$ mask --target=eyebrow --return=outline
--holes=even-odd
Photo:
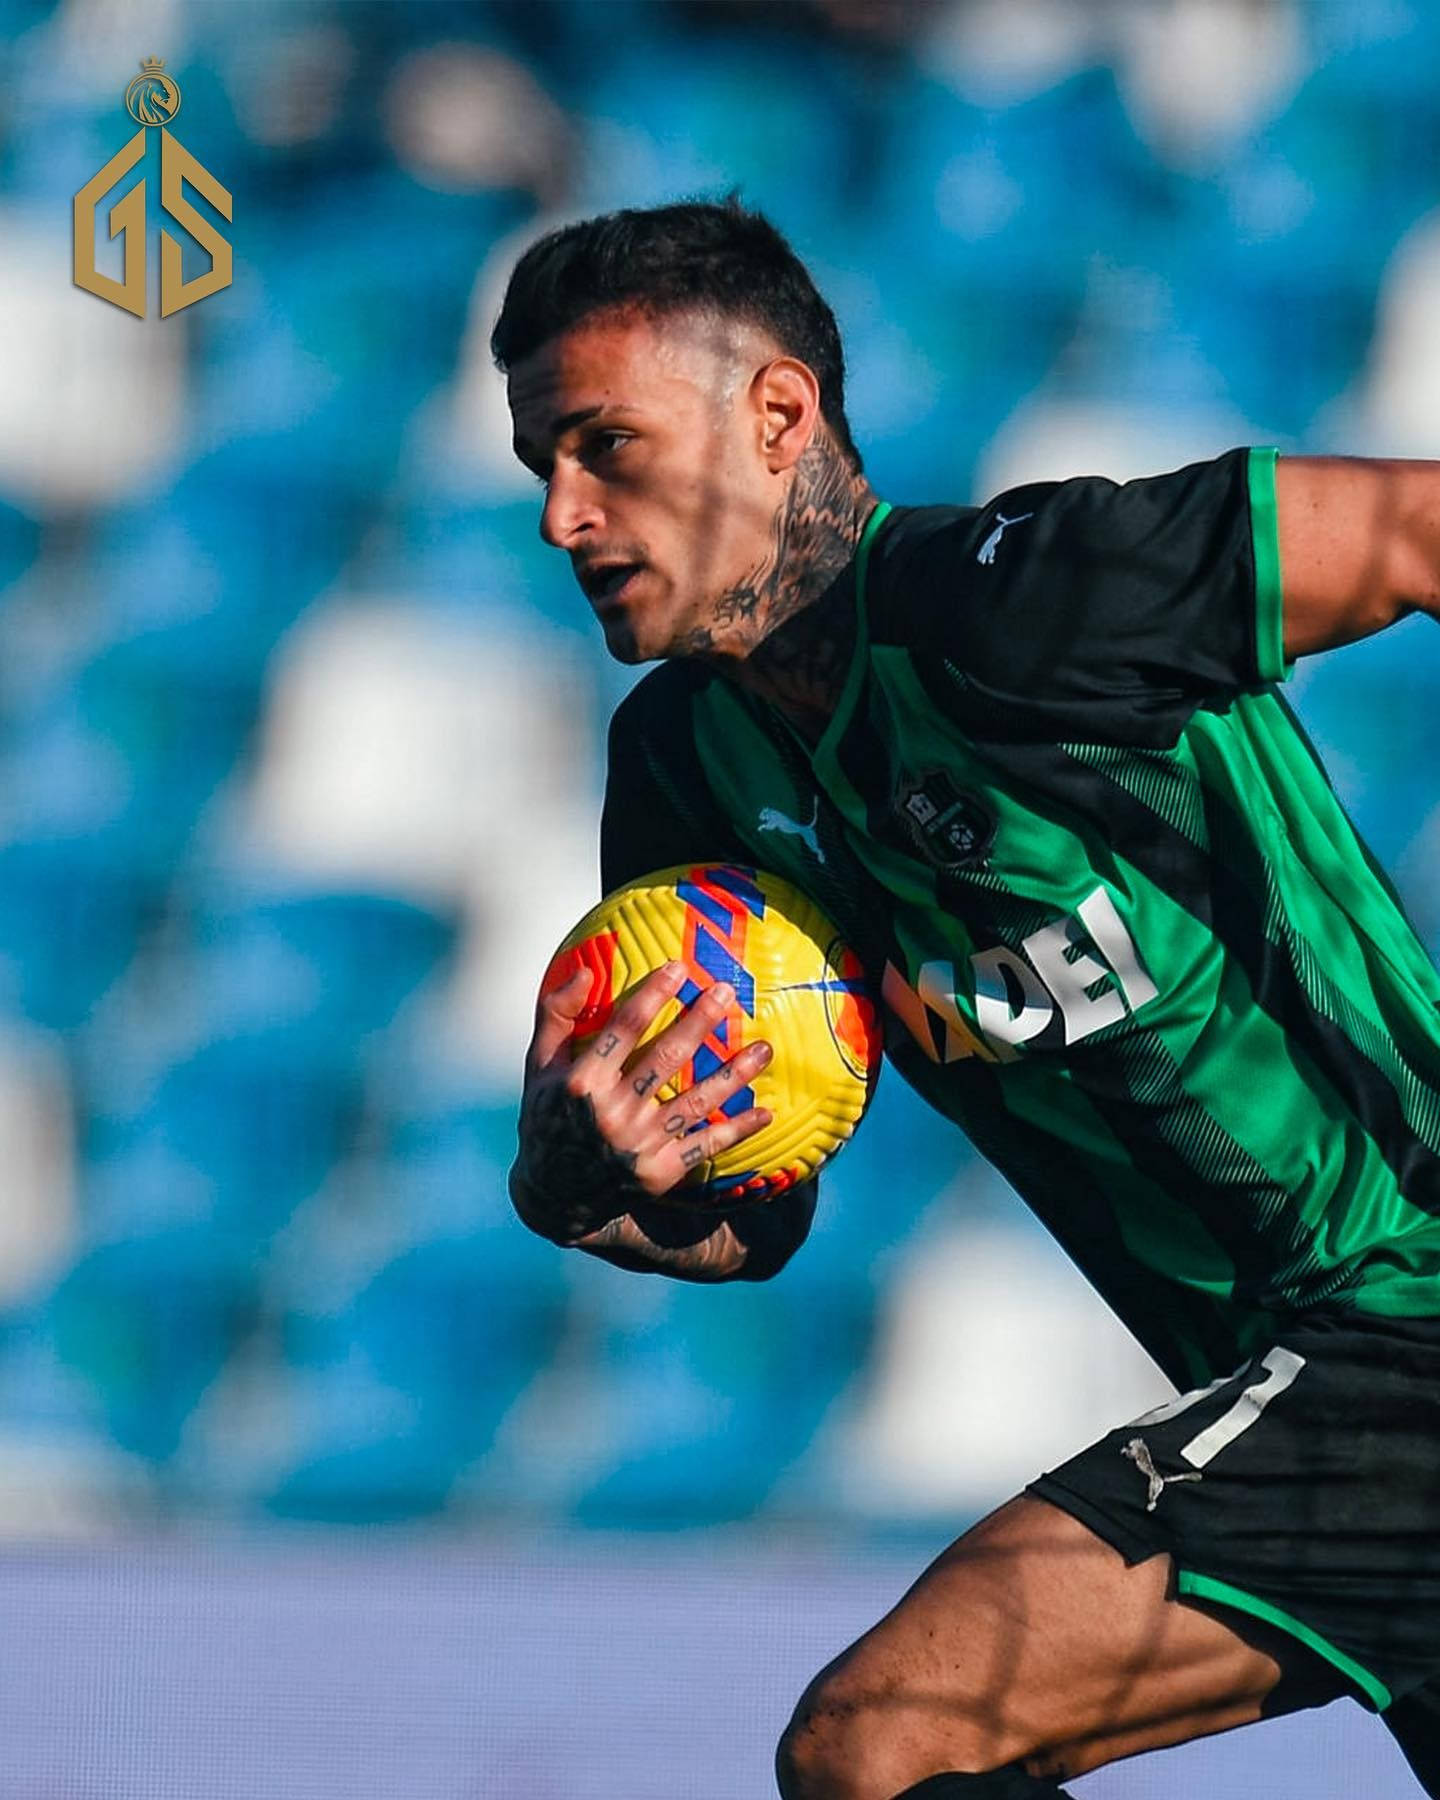
[[[605,412],[625,413],[634,412],[635,408],[619,402],[604,402],[590,407],[577,409],[557,417],[549,423],[547,434],[553,444],[567,432]],[[530,440],[516,436],[512,441],[516,455],[523,462],[529,463],[537,457],[537,448]]]

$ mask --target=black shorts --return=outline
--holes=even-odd
[[[1075,1516],[1134,1563],[1164,1551],[1174,1557],[1178,1592],[1266,1620],[1333,1665],[1360,1701],[1381,1713],[1430,1793],[1440,1793],[1440,1319],[1384,1319],[1308,1314],[1232,1376],[1179,1398],[1120,1428],[1032,1484],[1029,1491]]]

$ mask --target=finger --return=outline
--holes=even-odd
[[[670,1139],[664,1149],[650,1158],[637,1160],[636,1175],[655,1198],[677,1189],[682,1181],[715,1156],[755,1135],[774,1121],[769,1109],[755,1107],[732,1118],[727,1116],[687,1135]],[[676,1191],[675,1197],[679,1202],[685,1199],[684,1193]]]
[[[637,1100],[654,1099],[663,1085],[683,1069],[706,1039],[716,1032],[734,1004],[734,988],[728,982],[716,982],[704,990],[676,1021],[646,1046],[631,1072],[630,1085]]]
[[[531,1070],[539,1070],[548,1066],[573,1033],[576,1021],[584,1009],[594,982],[594,972],[582,964],[559,986],[541,994],[537,1005],[535,1029],[527,1062]]]
[[[575,1069],[578,1085],[588,1090],[603,1069],[613,1070],[615,1079],[619,1078],[626,1059],[643,1033],[653,1022],[667,1002],[675,996],[685,979],[684,965],[671,961],[651,973],[628,995],[576,1059]]]
[[[670,1101],[661,1103],[660,1128],[664,1135],[672,1137],[681,1134],[720,1110],[730,1097],[760,1073],[772,1061],[773,1053],[770,1045],[762,1040],[746,1046],[717,1070]]]

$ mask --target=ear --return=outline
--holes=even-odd
[[[763,365],[752,378],[751,395],[760,437],[760,449],[769,470],[774,474],[793,467],[813,441],[821,419],[819,384],[814,372],[800,359],[783,355]]]

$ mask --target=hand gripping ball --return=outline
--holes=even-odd
[[[768,1127],[697,1166],[685,1183],[709,1203],[769,1198],[811,1178],[850,1137],[864,1114],[879,1074],[881,1042],[877,1010],[858,961],[820,909],[794,886],[770,873],[737,864],[674,867],[648,875],[606,896],[569,934],[544,974],[542,994],[561,986],[583,964],[595,978],[571,1043],[577,1050],[601,1029],[626,993],[662,964],[678,959],[688,972],[676,999],[668,1001],[640,1042],[656,1037],[709,986],[722,979],[733,985],[736,998],[723,1020],[658,1097],[670,1100],[761,1037],[773,1047],[773,1059],[749,1085],[729,1095],[722,1111],[733,1115],[761,1105],[773,1114]]]

